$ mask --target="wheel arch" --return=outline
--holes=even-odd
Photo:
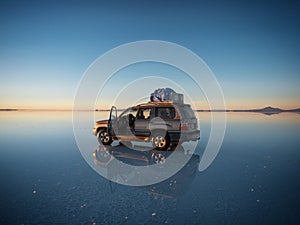
[[[101,126],[96,129],[96,134],[97,134],[102,130],[107,130],[107,127],[103,126]]]
[[[159,128],[155,128],[157,129],[150,130],[150,137],[155,134],[158,133],[160,133],[168,135],[170,137],[168,130],[163,129]]]

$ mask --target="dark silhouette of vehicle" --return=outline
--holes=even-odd
[[[166,150],[169,148],[175,148],[180,143],[188,141],[196,141],[200,139],[200,131],[198,128],[198,122],[194,112],[189,104],[175,104],[171,102],[147,102],[149,103],[142,104],[128,108],[118,118],[117,114],[117,110],[114,105],[111,109],[109,119],[105,120],[97,121],[93,129],[93,134],[97,137],[98,141],[104,145],[110,145],[114,140],[118,140],[124,143],[130,143],[133,141],[151,142],[153,147],[157,150]]]

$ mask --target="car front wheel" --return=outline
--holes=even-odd
[[[97,136],[98,142],[103,144],[104,145],[110,145],[113,141],[109,134],[108,135],[107,129],[101,129],[97,134]]]

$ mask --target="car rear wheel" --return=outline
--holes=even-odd
[[[164,134],[161,132],[155,132],[152,136],[151,142],[152,140],[152,146],[155,148],[153,149],[160,150],[167,150],[170,144],[170,139],[168,134]]]
[[[102,129],[98,132],[97,136],[98,142],[104,145],[110,145],[113,141],[109,134],[108,135],[107,129]]]

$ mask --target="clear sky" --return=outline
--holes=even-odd
[[[212,70],[219,81],[224,93],[228,108],[257,108],[269,105],[285,108],[300,108],[300,43],[300,4],[295,1],[155,1],[0,1],[0,108],[59,108],[68,109],[72,108],[73,98],[79,81],[87,67],[98,57],[112,48],[128,42],[153,39],[174,42],[188,48],[200,56]]]

